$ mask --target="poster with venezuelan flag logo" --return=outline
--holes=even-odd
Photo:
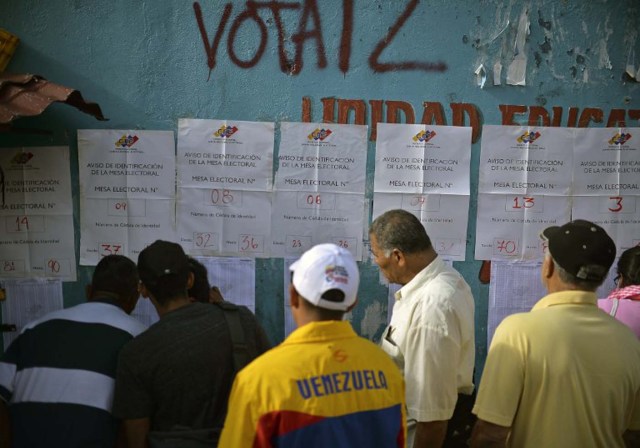
[[[479,185],[476,233],[475,258],[485,260],[538,261],[544,257],[544,246],[539,237],[540,232],[549,226],[560,225],[570,220],[573,164],[574,129],[565,128],[505,126],[488,126],[483,126],[479,171]]]
[[[179,126],[177,155],[178,183],[177,229],[179,241],[188,253],[195,255],[231,255],[260,258],[269,256],[269,245],[271,214],[271,198],[274,140],[274,123],[224,120],[180,119]]]
[[[570,194],[573,169],[573,130],[568,128],[504,126],[486,125],[483,127],[479,174],[479,193],[514,194],[537,194],[563,196]]]
[[[573,195],[584,196],[603,196],[640,195],[640,128],[587,128],[583,129],[575,129],[574,184]]]
[[[76,267],[69,153],[68,147],[31,147],[29,148],[4,148],[0,153],[0,230],[0,278],[55,278],[66,281],[76,281]]]
[[[614,240],[619,253],[631,247],[640,245],[640,128],[586,128],[575,129],[574,182],[574,195],[572,205],[572,219],[585,219],[596,223],[603,227]]]
[[[106,255],[115,254],[124,255],[136,260],[140,251],[157,239],[175,241],[175,154],[174,133],[169,131],[127,130],[78,130],[81,238],[80,243],[80,263],[84,265],[95,265]]]
[[[376,147],[374,191],[381,193],[412,193],[469,195],[470,187],[469,179],[471,150],[471,127],[463,127],[428,125],[378,123],[378,133]]]
[[[279,151],[273,205],[271,252],[275,257],[293,257],[301,254],[314,245],[322,243],[334,243],[351,251],[358,260],[362,259],[363,247],[363,228],[365,212],[365,190],[367,143],[367,126],[356,125],[282,122],[281,127],[281,139]]]
[[[471,148],[471,127],[379,123],[376,150],[373,205],[373,219],[391,209],[402,209],[415,215],[424,226],[438,254],[445,259],[459,262],[465,259],[470,187],[469,177]]]

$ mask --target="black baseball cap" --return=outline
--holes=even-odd
[[[604,229],[596,224],[585,220],[575,220],[560,226],[549,227],[542,232],[541,237],[548,241],[548,248],[551,255],[558,265],[569,273],[582,280],[598,282],[604,280],[615,259],[616,253],[616,247],[614,242]]]
[[[169,241],[157,240],[140,252],[138,259],[138,268],[140,280],[147,285],[155,285],[162,276],[174,275],[181,278],[187,279],[190,271],[188,258],[180,245]]]

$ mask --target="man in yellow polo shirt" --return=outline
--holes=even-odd
[[[614,242],[601,227],[585,220],[577,220],[558,227],[547,228],[541,235],[548,245],[540,276],[549,294],[536,303],[531,312],[509,316],[498,327],[492,341],[473,411],[479,419],[473,431],[472,447],[571,448],[640,446],[638,436],[640,428],[640,342],[628,328],[598,308],[595,291],[604,280],[615,258],[616,250]]]
[[[232,389],[227,416],[219,444],[220,447],[404,447],[406,438],[404,384],[400,371],[386,354],[372,342],[357,336],[348,322],[342,321],[343,315],[355,305],[359,279],[358,268],[350,252],[333,244],[320,244],[305,252],[300,259],[291,265],[292,281],[289,288],[291,311],[298,328],[283,343],[252,362],[237,375]]]

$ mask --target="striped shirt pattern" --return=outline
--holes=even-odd
[[[114,391],[117,357],[122,346],[145,329],[144,325],[128,315],[116,305],[100,301],[95,301],[53,312],[27,325],[16,340],[11,344],[0,363],[0,397],[10,405],[13,446],[46,447],[56,446],[75,447],[102,447],[113,446],[116,426],[111,411]]]

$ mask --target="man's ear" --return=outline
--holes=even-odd
[[[189,272],[189,275],[187,281],[187,290],[191,289],[193,286],[195,277],[193,273],[194,272]]]
[[[553,261],[551,257],[547,256],[545,256],[542,267],[542,277],[546,279],[551,278],[555,270],[555,266]]]
[[[145,298],[149,298],[150,297],[150,293],[148,289],[144,283],[140,281],[138,289],[140,295]]]
[[[391,253],[391,258],[399,265],[404,265],[406,261],[404,254],[401,250],[394,248]]]
[[[289,286],[289,303],[292,308],[298,308],[300,305],[300,298],[298,293],[292,283],[290,283]]]

